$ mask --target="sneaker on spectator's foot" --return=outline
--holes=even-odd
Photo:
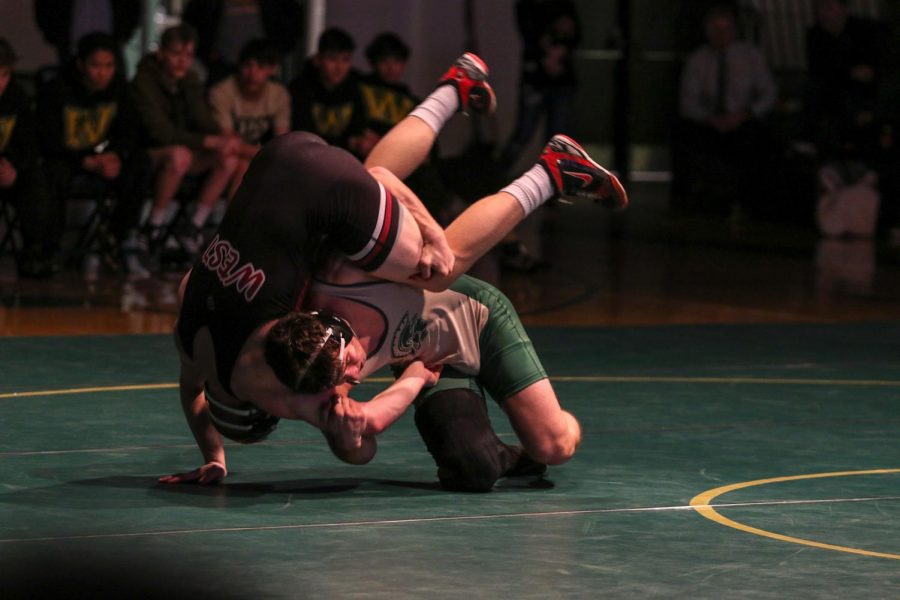
[[[177,232],[176,238],[179,244],[190,257],[195,257],[203,248],[204,237],[201,229],[194,224],[189,222]]]
[[[162,246],[167,228],[165,225],[158,226],[152,225],[148,223],[139,230],[137,240],[140,250],[145,253],[156,253]]]
[[[125,251],[122,255],[122,261],[126,278],[129,281],[137,281],[149,279],[151,277],[151,273],[144,265],[141,260],[138,252],[134,251]]]
[[[623,210],[628,204],[627,193],[617,177],[592,160],[583,148],[568,136],[557,134],[551,138],[540,158],[540,163],[549,175],[555,190],[562,198],[585,198],[594,200],[613,210]]]
[[[482,59],[470,52],[465,52],[441,78],[438,85],[451,85],[456,89],[459,100],[459,110],[466,113],[483,114],[492,114],[496,107],[496,97],[493,90],[486,80],[489,72],[487,66]]]
[[[93,247],[100,256],[103,262],[112,269],[117,269],[121,253],[121,249],[119,241],[108,228],[102,227],[96,234],[96,239]]]
[[[98,281],[100,277],[101,261],[101,257],[97,254],[91,253],[86,255],[85,255],[83,263],[83,278],[85,282],[94,283]]]

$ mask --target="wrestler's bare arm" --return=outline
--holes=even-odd
[[[415,274],[424,281],[435,277],[446,279],[454,269],[455,256],[448,243],[443,230],[433,218],[415,193],[392,173],[383,167],[374,167],[369,170],[370,174],[384,186],[408,211],[417,228],[411,227],[403,227],[398,243],[401,247],[394,249],[383,266],[373,272],[377,277],[405,283]]]
[[[202,484],[213,483],[225,478],[227,474],[224,446],[221,437],[211,421],[203,389],[205,377],[200,368],[184,352],[177,334],[175,336],[181,361],[179,389],[181,403],[187,422],[203,456],[205,464],[193,471],[162,477],[160,481],[166,483],[196,482]]]
[[[365,464],[373,458],[377,450],[376,436],[393,424],[410,406],[423,388],[433,386],[439,378],[440,367],[428,368],[420,361],[413,361],[392,385],[367,402],[358,402],[348,397],[349,387],[338,388],[328,406],[324,407],[320,428],[323,432],[334,454],[340,459],[353,464]]]
[[[397,250],[397,257],[392,262],[393,252],[382,268],[373,272],[376,277],[407,284],[437,292],[443,291],[506,236],[521,221],[525,214],[518,202],[513,196],[504,191],[478,200],[456,218],[441,234],[442,239],[425,240],[425,231],[434,232],[433,227],[429,225],[423,230],[420,224],[421,239],[415,240],[413,235],[406,235],[399,241],[402,248]],[[369,171],[389,191],[401,201],[405,198],[419,206],[419,211],[428,213],[414,193],[388,170],[374,168]],[[415,272],[410,255],[416,251],[406,248],[413,240],[421,244],[418,275],[409,278],[408,273]],[[432,268],[426,277],[427,269],[421,266],[432,263],[442,263],[450,268],[446,273],[443,269]],[[448,252],[452,259],[443,258]],[[396,265],[403,265],[397,272]]]
[[[366,419],[364,434],[372,436],[380,434],[396,421],[408,408],[423,389],[436,384],[440,374],[441,366],[433,367],[426,367],[422,361],[417,360],[409,364],[392,385],[368,402],[364,403],[364,412]]]

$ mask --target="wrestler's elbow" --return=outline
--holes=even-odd
[[[560,465],[568,461],[574,454],[576,445],[569,440],[560,439],[550,442],[544,443],[535,448],[526,448],[527,454],[539,462],[550,465]]]
[[[581,441],[581,426],[572,414],[564,411],[565,425],[561,430],[545,437],[531,447],[526,447],[526,452],[534,459],[547,465],[559,465],[565,463],[573,457],[577,448]]]

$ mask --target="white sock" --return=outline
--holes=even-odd
[[[195,210],[194,214],[192,218],[192,222],[198,229],[202,229],[206,222],[212,210],[213,206],[198,205]]]
[[[526,217],[545,202],[556,195],[550,177],[540,164],[535,164],[532,168],[500,191],[508,193],[515,197],[524,210]]]
[[[165,224],[166,218],[168,212],[167,208],[159,209],[155,207],[151,209],[148,219],[149,224],[154,227],[160,227]]]
[[[429,96],[409,113],[427,123],[437,134],[459,108],[459,102],[456,89],[451,85],[442,85],[432,92]]]

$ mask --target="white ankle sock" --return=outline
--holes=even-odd
[[[158,210],[154,208],[152,209],[148,219],[149,224],[154,227],[158,227],[162,226],[165,222],[168,211],[165,209]]]
[[[536,164],[521,176],[499,191],[508,193],[515,197],[524,210],[526,216],[556,194],[549,176],[540,164]]]
[[[459,102],[456,89],[451,85],[442,85],[436,89],[414,109],[409,114],[422,120],[427,124],[437,133],[459,108]]]
[[[198,205],[195,210],[194,214],[192,218],[192,222],[198,229],[202,229],[206,222],[208,217],[212,210],[212,206]]]

